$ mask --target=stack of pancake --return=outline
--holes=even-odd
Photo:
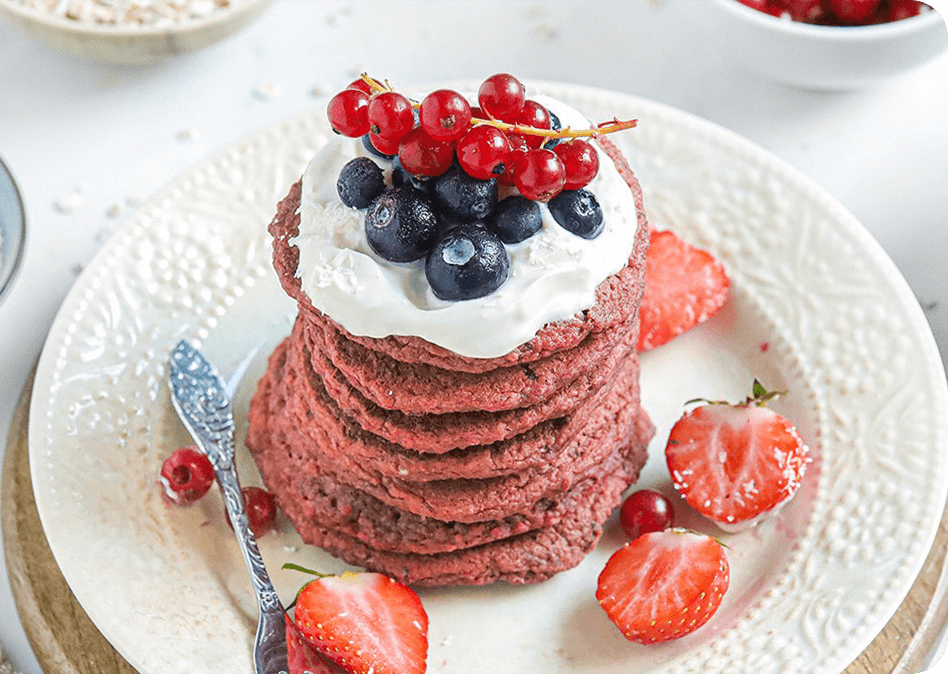
[[[603,525],[643,466],[654,427],[639,404],[638,305],[643,290],[648,234],[637,184],[621,159],[618,167],[636,194],[640,226],[628,266],[599,285],[596,304],[573,318],[544,326],[531,341],[500,358],[478,359],[461,356],[414,336],[393,336],[380,339],[356,336],[313,307],[297,279],[298,249],[290,243],[299,231],[300,182],[284,198],[269,229],[274,238],[274,263],[285,290],[298,301],[299,313],[291,335],[274,352],[251,405],[248,444],[265,482],[303,538],[346,561],[415,585],[442,585],[538,582],[579,563],[600,537]]]

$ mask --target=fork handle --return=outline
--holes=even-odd
[[[255,674],[288,674],[286,628],[282,605],[267,572],[254,535],[250,528],[235,466],[234,421],[226,385],[201,352],[182,339],[173,350],[170,357],[172,401],[182,421],[201,450],[212,464],[232,526],[237,537],[259,606],[260,616],[254,647]]]
[[[233,462],[215,467],[217,480],[223,495],[227,512],[240,544],[241,550],[260,609],[260,617],[254,645],[255,674],[287,674],[288,670],[284,609],[267,572],[254,535],[250,528],[241,491]]]

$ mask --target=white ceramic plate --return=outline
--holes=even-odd
[[[426,590],[420,593],[431,618],[429,672],[839,672],[873,639],[906,595],[929,549],[946,498],[948,402],[944,372],[923,313],[892,263],[854,218],[813,184],[752,144],[707,122],[642,99],[572,86],[538,83],[530,88],[566,100],[595,120],[639,117],[640,127],[616,137],[645,186],[651,221],[709,249],[727,264],[733,279],[733,298],[712,321],[643,357],[643,398],[659,429],[641,483],[671,492],[661,453],[668,430],[690,397],[742,399],[756,375],[769,387],[790,390],[774,407],[795,421],[816,456],[800,492],[778,518],[740,535],[724,535],[732,565],[731,588],[713,621],[686,639],[647,648],[626,642],[594,602],[597,572],[624,539],[612,522],[599,546],[580,566],[540,585]],[[99,628],[131,664],[146,674],[250,672],[254,611],[250,587],[215,493],[192,508],[168,509],[153,482],[163,457],[188,440],[169,403],[166,354],[181,337],[196,341],[226,376],[250,353],[256,353],[236,404],[239,421],[269,352],[288,331],[295,307],[281,292],[269,263],[270,246],[265,229],[276,204],[328,136],[321,108],[235,144],[182,176],[148,202],[106,246],[71,290],[50,333],[36,376],[30,419],[30,457],[37,505],[54,554],[77,597]],[[305,579],[280,567],[286,560],[332,572],[344,566],[317,549],[305,547],[287,524],[260,544],[284,601]],[[716,533],[682,505],[678,523]],[[244,451],[240,470],[246,484],[259,480]]]

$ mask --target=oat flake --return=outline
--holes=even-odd
[[[12,4],[31,9],[37,13],[58,16],[77,23],[89,25],[110,25],[126,27],[157,28],[174,26],[207,19],[213,15],[226,11],[249,0],[6,0]]]

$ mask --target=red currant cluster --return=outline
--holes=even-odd
[[[164,460],[158,479],[161,490],[162,499],[169,505],[178,506],[189,505],[201,499],[209,490],[215,479],[214,469],[208,457],[193,447],[180,447]],[[241,489],[250,527],[256,536],[262,536],[273,528],[276,520],[277,508],[274,497],[268,492],[260,488],[248,486]]]
[[[891,22],[916,16],[923,10],[930,9],[926,4],[917,0],[738,0],[744,4],[754,9],[776,16],[787,16],[796,21],[826,25],[846,26],[857,25],[866,25]]]
[[[598,154],[588,142],[581,139],[633,127],[636,122],[614,122],[583,130],[561,129],[557,118],[542,105],[526,98],[524,85],[510,74],[497,74],[485,79],[478,92],[478,106],[474,107],[458,92],[444,89],[431,92],[418,104],[366,75],[353,82],[330,100],[327,112],[333,129],[346,137],[366,137],[373,148],[385,156],[397,155],[403,169],[419,178],[434,178],[447,172],[455,159],[466,173],[479,180],[495,178],[502,184],[514,186],[528,199],[545,203],[564,190],[576,190],[588,184],[598,173]]]

